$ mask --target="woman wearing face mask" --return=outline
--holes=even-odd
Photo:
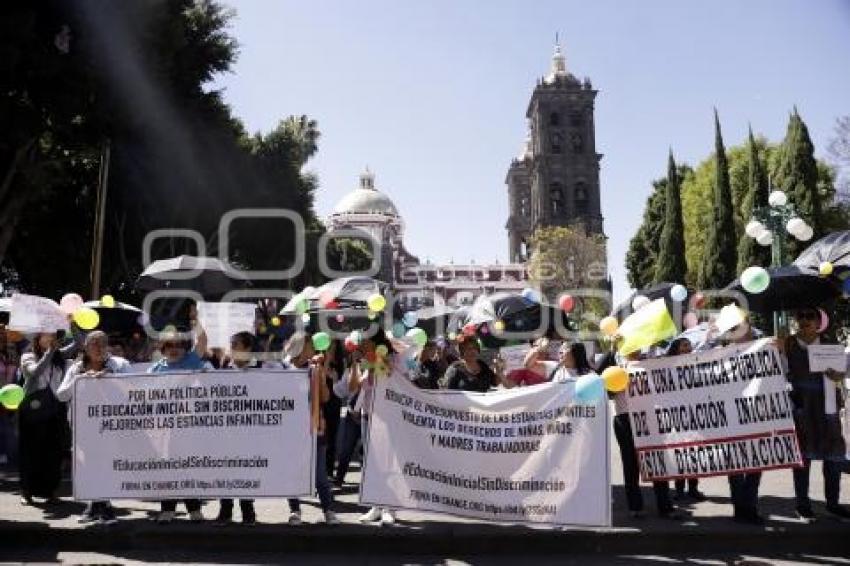
[[[175,330],[171,332],[163,332],[160,350],[163,357],[148,369],[148,373],[165,373],[179,371],[198,371],[206,368],[205,364],[198,352],[206,352],[206,338],[202,330],[198,335],[197,343],[193,351],[191,340],[179,335]],[[161,502],[161,511],[157,517],[157,523],[170,523],[175,517],[178,500],[166,500]],[[191,521],[197,523],[203,521],[203,515],[201,511],[201,503],[199,499],[185,499],[184,502]]]
[[[795,314],[797,332],[786,340],[783,347],[788,361],[788,380],[792,386],[791,396],[794,412],[794,418],[804,465],[793,469],[793,475],[797,516],[808,522],[816,518],[809,497],[809,480],[811,460],[822,460],[826,508],[829,513],[841,519],[850,519],[850,511],[839,504],[841,472],[846,453],[839,415],[843,404],[838,387],[845,374],[830,370],[824,373],[811,371],[809,367],[808,348],[812,345],[830,343],[819,334],[820,314],[816,309],[802,309]],[[828,394],[835,401],[827,403]]]
[[[125,359],[109,354],[106,334],[101,331],[93,331],[86,336],[83,353],[80,360],[74,363],[68,370],[56,394],[61,401],[70,401],[73,395],[75,382],[79,379],[90,379],[99,378],[112,374],[126,373],[130,371],[130,364]],[[78,521],[82,523],[89,523],[99,521],[105,524],[113,524],[116,520],[114,511],[108,501],[94,501],[89,503],[86,510]]]

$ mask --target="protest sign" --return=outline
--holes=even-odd
[[[69,329],[68,315],[60,310],[59,305],[53,300],[37,296],[22,294],[14,294],[11,299],[10,316],[8,328],[19,332],[34,333],[44,332],[48,333]]]
[[[515,345],[513,346],[504,346],[499,349],[499,355],[504,362],[504,370],[506,374],[514,370],[521,369],[524,367],[524,361],[526,356],[532,347],[528,345]]]
[[[824,372],[830,369],[844,373],[847,369],[847,354],[843,345],[839,344],[809,344],[806,349],[808,354],[809,370],[814,373],[819,372]]]
[[[133,375],[77,380],[75,384],[73,419],[74,439],[73,497],[83,500],[135,498],[149,499],[233,497],[244,498],[298,496],[313,493],[315,442],[311,441],[308,395],[309,384],[306,371],[280,371],[254,370],[199,373]]]
[[[361,503],[428,511],[495,521],[564,525],[607,526],[611,525],[607,403],[602,397],[590,405],[576,402],[574,383],[540,385],[533,387],[482,393],[420,390],[396,373],[377,382],[369,425],[367,454],[361,489]]]
[[[688,355],[646,360],[628,368],[630,379],[626,392],[628,410],[643,481],[661,481],[678,478],[723,475],[791,467],[802,463],[792,416],[793,409],[779,355],[775,348],[767,339]]]
[[[198,302],[197,307],[199,323],[206,333],[209,347],[214,348],[228,348],[230,344],[230,339],[234,334],[245,331],[253,334],[255,330],[255,316],[256,308],[254,304],[248,303],[224,302]]]

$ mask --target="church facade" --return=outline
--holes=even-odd
[[[566,70],[566,62],[560,46],[556,45],[549,74],[537,82],[527,108],[528,134],[520,155],[512,160],[506,178],[509,202],[509,216],[506,226],[509,242],[509,256],[512,262],[524,262],[529,258],[529,239],[537,228],[549,226],[578,227],[592,234],[603,234],[603,219],[601,214],[599,168],[602,155],[596,152],[594,116],[594,103],[597,92],[586,77],[582,82]]]
[[[375,277],[389,283],[404,307],[415,308],[437,304],[461,305],[470,304],[480,295],[503,291],[518,292],[531,285],[525,263],[530,253],[528,242],[535,229],[547,226],[566,226],[580,228],[591,234],[604,234],[600,204],[599,163],[602,156],[595,151],[594,104],[596,94],[587,78],[581,81],[566,71],[565,58],[556,44],[550,73],[536,84],[527,108],[528,136],[519,156],[511,161],[506,180],[509,199],[509,218],[506,225],[509,241],[510,263],[433,264],[429,262],[423,263],[404,246],[404,220],[392,200],[375,186],[375,176],[367,169],[360,177],[359,186],[340,201],[326,222],[330,234],[353,238],[357,232],[368,234],[374,254],[380,259]]]

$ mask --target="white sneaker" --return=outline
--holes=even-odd
[[[288,524],[294,526],[302,524],[301,512],[290,512],[288,519]]]
[[[340,524],[340,520],[337,518],[336,514],[332,511],[325,511],[324,514],[324,523],[328,525],[336,525]]]
[[[199,523],[204,521],[204,517],[201,511],[197,510],[198,511],[193,511],[189,513],[189,517],[191,522]]]
[[[382,517],[381,509],[377,507],[372,507],[368,512],[362,515],[358,519],[358,521],[363,523],[379,521]]]
[[[393,511],[389,509],[384,509],[381,514],[381,525],[393,525],[396,520],[395,515]]]
[[[162,524],[169,523],[173,521],[175,517],[175,511],[161,511],[157,518],[157,522]]]

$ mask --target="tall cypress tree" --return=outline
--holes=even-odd
[[[668,160],[668,175],[666,187],[665,218],[660,240],[659,252],[655,267],[654,281],[684,282],[687,271],[685,255],[684,228],[682,216],[682,208],[680,186],[675,163],[671,148]]]
[[[755,209],[768,206],[768,183],[758,155],[758,149],[750,126],[748,141],[748,181],[747,192],[742,201],[742,211],[745,222],[749,222]],[[761,246],[751,237],[744,233],[739,238],[738,248],[737,269],[738,273],[751,266],[769,267],[771,258],[769,247]]]
[[[712,212],[712,221],[709,227],[706,242],[706,252],[703,257],[703,263],[699,272],[698,285],[703,289],[720,289],[734,280],[737,256],[736,249],[736,238],[728,166],[717,112],[715,108],[715,158],[716,166]]]
[[[666,195],[666,179],[661,178],[652,182],[653,186],[652,192],[647,199],[643,215],[642,223],[630,242],[625,261],[626,265],[628,281],[633,288],[640,289],[647,287],[652,283],[655,275],[655,268],[662,228],[664,220],[664,211]]]
[[[823,227],[822,216],[823,204],[817,188],[818,175],[817,164],[814,155],[814,147],[805,124],[795,108],[790,117],[787,132],[781,148],[780,158],[776,170],[776,187],[784,191],[800,216],[813,228],[815,239],[821,236]],[[790,260],[808,244],[799,242],[793,238],[789,238],[789,246]]]

